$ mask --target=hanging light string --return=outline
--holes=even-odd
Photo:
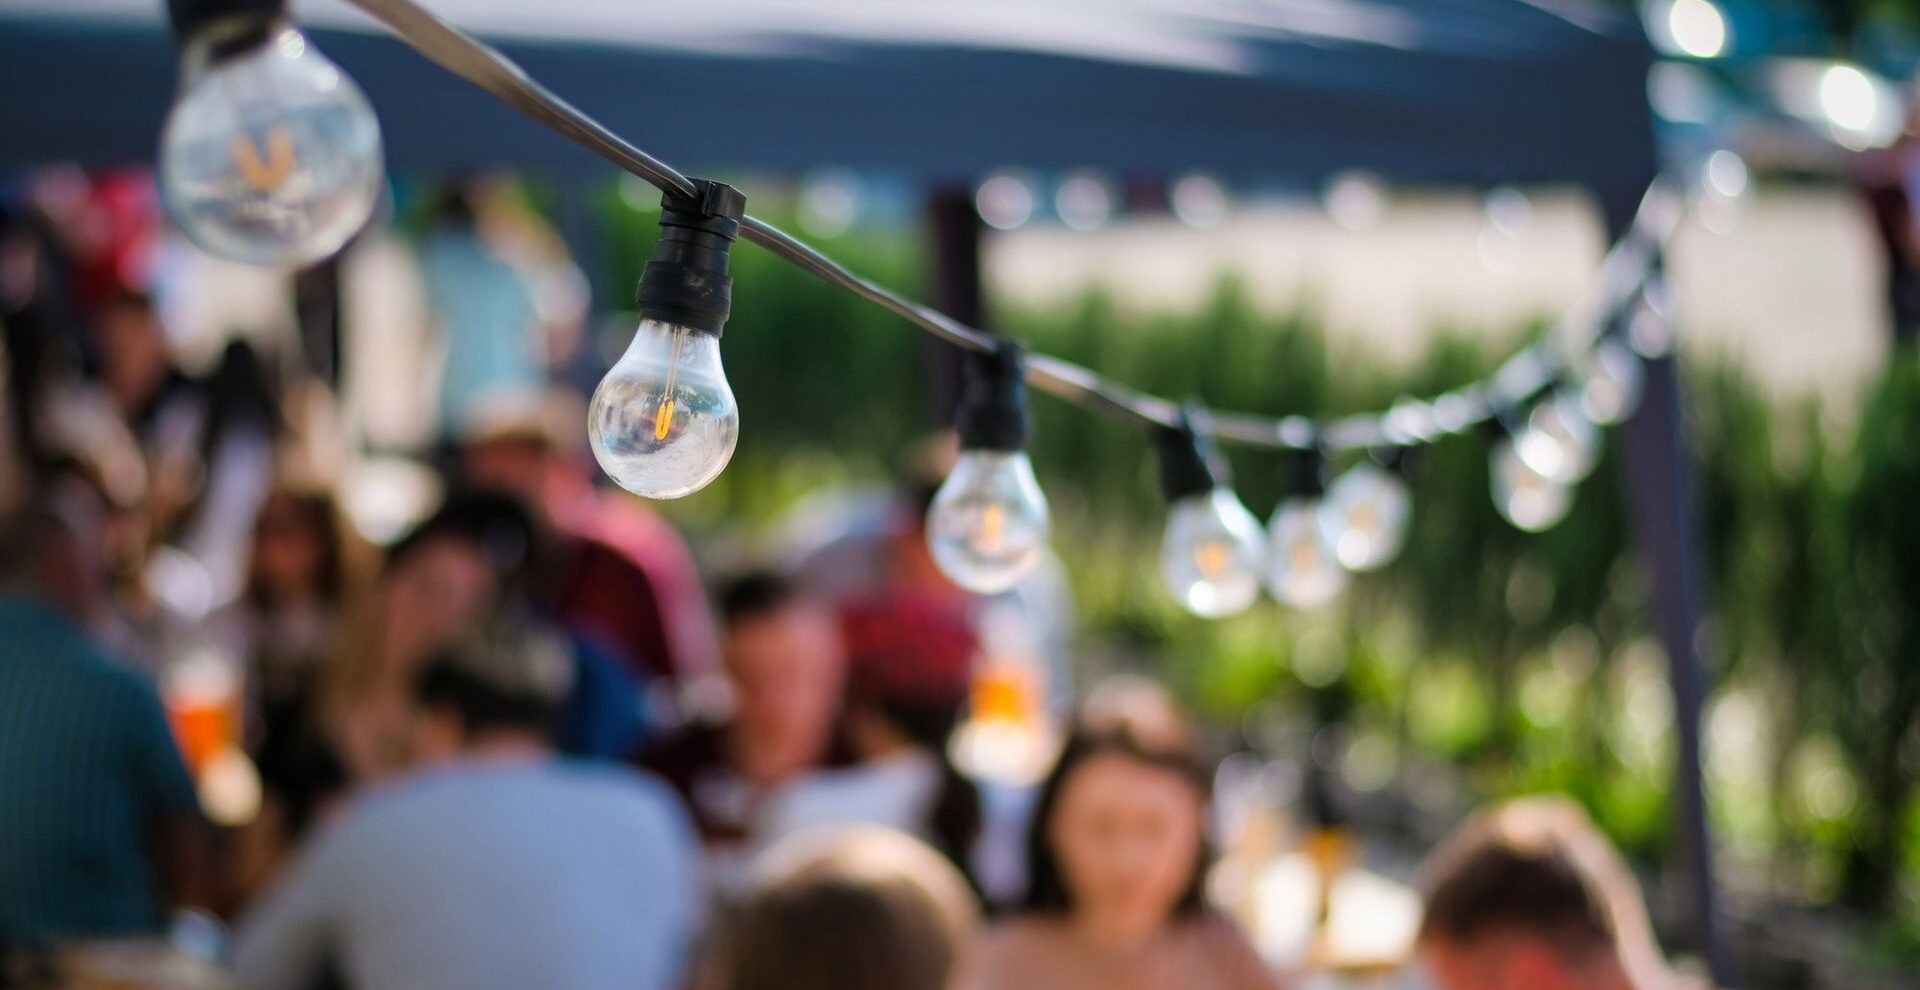
[[[1348,416],[1321,423],[1300,416],[1274,418],[1204,409],[1189,410],[1191,428],[1217,439],[1255,448],[1338,452],[1419,445],[1471,430],[1502,415],[1539,393],[1596,344],[1608,322],[1644,290],[1659,255],[1685,215],[1685,194],[1658,179],[1648,189],[1626,234],[1608,251],[1592,294],[1567,313],[1541,341],[1519,352],[1489,378],[1427,400],[1405,399],[1386,412]],[[537,82],[508,57],[409,0],[349,0],[431,61],[664,192],[693,198],[699,194],[694,180],[617,135]],[[860,296],[946,342],[973,352],[991,352],[1000,338],[874,283],[767,221],[749,215],[740,219],[739,235],[828,283]],[[1074,405],[1146,427],[1175,428],[1183,424],[1183,404],[1132,389],[1073,362],[1034,352],[1024,362],[1028,384]]]

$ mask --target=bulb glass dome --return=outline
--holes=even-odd
[[[1372,571],[1394,560],[1404,545],[1411,509],[1411,497],[1404,482],[1395,474],[1375,464],[1362,461],[1336,479],[1321,500],[1317,519],[1320,536],[1341,566],[1351,571]]]
[[[1348,584],[1348,573],[1337,560],[1334,548],[1324,536],[1321,518],[1326,506],[1314,498],[1295,497],[1284,500],[1275,511],[1268,528],[1269,557],[1267,571],[1267,588],[1277,601],[1296,608],[1310,608],[1325,604],[1339,595]]]
[[[1219,618],[1242,611],[1258,597],[1264,553],[1259,522],[1228,488],[1217,487],[1207,492],[1178,500],[1171,509],[1161,555],[1162,573],[1171,592],[1189,611],[1206,618]]]
[[[334,253],[365,225],[385,187],[379,123],[362,91],[298,31],[283,25],[272,29],[264,42],[237,53],[216,55],[213,41],[202,37],[187,44],[181,93],[163,128],[159,160],[159,191],[172,219],[191,240],[213,254],[248,264],[279,266],[309,265]]]
[[[1563,485],[1576,484],[1591,472],[1597,460],[1600,436],[1598,430],[1580,410],[1578,397],[1566,392],[1557,392],[1535,406],[1522,429],[1515,434],[1514,446],[1521,459],[1536,472]]]
[[[1496,506],[1504,518],[1517,528],[1530,532],[1544,531],[1559,523],[1568,513],[1572,504],[1572,492],[1569,487],[1537,471],[1520,456],[1515,441],[1504,439],[1496,445],[1491,460],[1491,489]]]
[[[1629,418],[1638,407],[1644,388],[1645,370],[1640,360],[1627,345],[1616,339],[1608,339],[1601,343],[1586,359],[1580,397],[1580,411],[1590,422],[1603,426],[1617,425]]]
[[[963,453],[931,504],[927,525],[928,546],[940,570],[962,588],[982,595],[1005,592],[1035,570],[1044,558],[1050,527],[1048,504],[1036,478],[1028,455],[1022,451],[971,450]]]
[[[602,469],[625,489],[644,497],[658,499],[678,498],[702,489],[724,470],[738,441],[739,410],[721,364],[718,337],[656,320],[642,320],[626,352],[594,391],[589,410],[589,446]]]

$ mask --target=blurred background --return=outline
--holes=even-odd
[[[1678,383],[1607,444],[1565,523],[1540,534],[1515,531],[1488,498],[1489,437],[1459,436],[1419,449],[1405,465],[1414,507],[1404,555],[1315,610],[1266,603],[1221,622],[1193,618],[1160,588],[1153,448],[1135,429],[1035,396],[1032,458],[1052,506],[1064,601],[981,626],[973,714],[1041,722],[1090,684],[1141,673],[1172,687],[1229,759],[1217,795],[1247,829],[1338,822],[1393,883],[1472,805],[1540,790],[1572,794],[1637,864],[1670,950],[1700,952],[1683,839],[1672,665],[1697,662],[1708,687],[1698,714],[1721,953],[1744,987],[1900,986],[1920,969],[1920,386],[1914,69],[1920,62],[1920,3],[1889,0],[1338,2],[912,5],[882,13],[869,4],[542,5],[443,0],[431,9],[497,43],[547,83],[649,150],[745,189],[751,208],[886,286],[1147,391],[1246,412],[1336,418],[1485,377],[1586,294],[1648,180],[1663,172],[1698,195],[1664,257]],[[584,399],[633,334],[632,290],[657,236],[659,193],[495,108],[337,3],[298,4],[311,36],[367,91],[383,121],[391,175],[376,221],[337,258],[297,272],[250,269],[206,256],[169,227],[148,165],[173,84],[173,58],[152,3],[1,0],[0,323],[7,333],[3,502],[26,502],[34,466],[79,463],[111,513],[112,636],[158,686],[210,817],[237,828],[259,815],[258,662],[215,633],[250,601],[270,512],[325,491],[357,544],[383,548],[437,510],[463,447],[530,431],[584,467]],[[731,467],[702,493],[646,507],[685,538],[698,580],[789,559],[927,478],[928,441],[951,421],[960,363],[896,318],[743,245],[723,354],[744,422]],[[1228,447],[1237,493],[1264,518],[1296,470],[1289,457]],[[1252,915],[1299,910],[1261,893],[1266,859],[1250,851],[1214,881]],[[1677,450],[1686,524],[1665,530],[1635,504],[1676,473],[1635,466]],[[1670,566],[1700,598],[1680,659],[1656,617]],[[657,674],[656,710],[695,709],[710,658]]]

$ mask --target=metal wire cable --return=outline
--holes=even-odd
[[[1490,378],[1427,400],[1404,399],[1387,412],[1344,417],[1322,424],[1298,415],[1279,419],[1198,408],[1191,419],[1196,429],[1220,440],[1269,449],[1340,451],[1421,444],[1475,428],[1551,385],[1570,363],[1591,349],[1603,331],[1603,322],[1643,288],[1651,268],[1684,214],[1684,196],[1658,180],[1648,190],[1627,233],[1608,251],[1594,292],[1573,309],[1537,344],[1516,354]],[[690,178],[630,143],[544,87],[503,54],[409,0],[348,0],[433,62],[661,190],[691,197],[698,194]],[[821,279],[860,296],[950,344],[971,351],[991,350],[997,337],[876,284],[769,222],[748,215],[741,220],[741,236]],[[1149,427],[1175,427],[1183,404],[1134,389],[1072,362],[1035,352],[1027,356],[1026,377],[1032,387],[1083,408]]]

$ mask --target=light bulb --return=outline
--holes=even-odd
[[[1168,587],[1183,606],[1201,617],[1220,618],[1246,609],[1258,595],[1264,554],[1258,521],[1229,489],[1223,486],[1177,500],[1172,506],[1162,548],[1161,565]]]
[[[647,318],[639,323],[632,343],[595,390],[589,410],[589,446],[602,469],[623,488],[649,499],[679,498],[702,489],[723,471],[737,445],[739,410],[721,365],[717,335]]]
[[[1326,504],[1314,498],[1297,496],[1282,500],[1268,526],[1267,588],[1277,601],[1296,608],[1310,608],[1324,604],[1339,595],[1348,584],[1348,573],[1336,558],[1334,548],[1324,536],[1321,517],[1326,511]]]
[[[964,452],[937,493],[929,511],[926,536],[935,562],[949,578],[966,590],[981,594],[994,594],[1008,590],[1038,567],[1044,557],[1050,526],[1048,503],[1036,479],[1029,457],[1024,451],[971,450]]]
[[[1351,571],[1372,571],[1395,559],[1405,542],[1412,500],[1404,482],[1394,473],[1365,460],[1341,475],[1328,489],[1319,506],[1317,519],[1318,531],[1340,565]]]
[[[1491,460],[1491,488],[1496,507],[1511,524],[1524,531],[1537,532],[1551,528],[1566,516],[1572,505],[1572,489],[1536,470],[1521,457],[1514,439],[1504,438],[1495,446]]]
[[[301,266],[331,256],[365,225],[383,189],[383,161],[378,123],[364,93],[298,31],[278,21],[251,29],[261,37],[236,40],[232,31],[202,30],[185,42],[182,90],[164,125],[159,156],[159,188],[171,218],[192,241],[213,254],[254,265]]]
[[[1640,360],[1625,343],[1610,337],[1593,350],[1584,363],[1580,395],[1580,410],[1591,423],[1603,426],[1617,425],[1628,419],[1638,406],[1644,389],[1645,370]]]
[[[1591,472],[1597,460],[1599,441],[1598,429],[1581,412],[1577,398],[1566,392],[1557,392],[1533,407],[1523,428],[1515,434],[1514,445],[1519,457],[1536,472],[1563,485],[1576,484]]]

